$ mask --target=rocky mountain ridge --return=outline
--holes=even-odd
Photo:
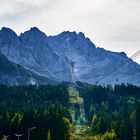
[[[0,52],[4,55],[11,61],[22,66],[30,71],[39,75],[47,77],[49,79],[55,80],[61,82],[71,82],[80,81],[92,84],[98,83],[99,84],[109,84],[122,83],[122,82],[126,83],[130,83],[140,85],[140,65],[134,62],[127,57],[125,53],[120,53],[108,51],[102,48],[96,47],[94,43],[82,33],[71,32],[67,31],[61,33],[61,34],[54,36],[48,36],[37,28],[35,27],[31,28],[30,30],[23,33],[19,36],[12,30],[8,28],[3,27],[0,31]]]

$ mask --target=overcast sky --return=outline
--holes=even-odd
[[[82,32],[94,42],[97,46],[102,47],[109,50],[121,52],[122,51],[126,52],[128,56],[130,56],[140,49],[140,0],[0,0],[0,27],[6,26],[11,28],[19,34],[27,30],[31,27],[36,26],[48,35],[54,35],[62,32],[67,30],[72,31]],[[140,57],[135,60],[140,63]]]

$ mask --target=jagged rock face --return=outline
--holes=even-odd
[[[61,82],[66,81],[72,82],[81,80],[85,82],[94,84],[98,81],[99,83],[104,84],[113,84],[116,82],[120,82],[131,83],[135,84],[140,85],[140,65],[139,65],[131,60],[123,53],[118,53],[105,50],[101,48],[97,48],[90,40],[89,38],[86,38],[84,34],[80,32],[78,35],[76,32],[64,32],[58,35],[54,36],[46,36],[45,34],[35,27],[17,36],[15,32],[10,29],[6,28],[2,28],[0,32],[0,51],[9,58],[9,60],[21,65],[26,68],[41,75],[45,76],[49,78],[54,79]]]
[[[12,61],[23,66],[28,69],[41,75],[47,76],[48,77],[52,79],[59,80],[65,79],[65,80],[69,81],[71,77],[70,77],[67,65],[64,64],[68,62],[64,62],[67,61],[65,57],[60,55],[58,55],[60,54],[48,46],[47,41],[47,36],[37,28],[31,28],[31,30],[26,32],[22,34],[18,37],[11,29],[4,28],[4,30],[2,29],[0,33],[1,42],[3,42],[5,43],[0,43],[1,54],[2,53],[5,55]],[[3,37],[3,35],[4,33],[6,37]],[[62,72],[66,74],[60,74],[58,73],[63,73]],[[7,38],[6,33],[9,37]],[[4,40],[8,40],[6,41],[4,42]]]
[[[20,45],[21,47],[20,43],[21,44],[18,37],[15,32],[8,28],[3,27],[0,32],[0,47],[1,53],[2,53],[9,58],[14,61],[16,61],[18,58],[19,62],[21,58],[20,53]]]
[[[30,54],[30,58],[31,58],[34,60],[35,64],[32,65],[32,61],[30,64],[30,59],[29,59],[27,60],[29,64],[27,66],[26,62],[24,65],[33,70],[36,71],[42,75],[48,76],[49,77],[53,79],[60,80],[62,81],[64,79],[67,81],[71,80],[70,79],[69,71],[68,70],[68,66],[66,65],[65,64],[67,60],[66,59],[63,55],[61,55],[54,49],[50,47],[47,40],[47,36],[42,32],[36,28],[31,28],[31,30],[24,33],[19,36],[21,37],[19,37],[22,43],[24,48],[26,48],[26,53],[31,53]],[[24,56],[25,60],[26,58],[26,54]],[[66,74],[61,74],[61,73],[65,73]]]
[[[140,84],[140,82],[138,79],[140,72],[140,66],[128,58],[125,53],[118,53],[105,50],[102,48],[96,48],[96,47],[90,40],[90,39],[85,37],[83,33],[76,34],[75,32],[64,32],[61,34],[53,37],[53,36],[48,38],[49,42],[50,42],[50,46],[58,49],[73,62],[74,62],[73,73],[75,80],[79,81],[80,80],[89,83],[93,83],[94,85],[97,81],[102,84],[110,84],[119,83],[123,82],[128,83]],[[135,80],[132,76],[136,75],[138,76],[135,76]]]
[[[0,84],[13,85],[21,85],[38,84],[46,84],[53,83],[51,84],[56,83],[48,79],[37,75],[27,70],[19,65],[9,61],[8,58],[0,53],[0,67],[1,65],[0,70]]]

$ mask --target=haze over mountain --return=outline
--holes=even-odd
[[[140,65],[134,62],[126,56],[126,54],[122,52],[120,53],[108,51],[102,48],[96,47],[94,43],[91,42],[89,38],[85,37],[84,33],[80,33],[65,31],[58,35],[54,36],[48,36],[37,28],[35,27],[31,28],[30,30],[23,33],[19,36],[12,30],[8,28],[3,27],[0,32],[0,52],[7,57],[11,61],[22,66],[30,71],[39,75],[44,76],[52,80],[60,81],[61,82],[66,81],[70,82],[81,81],[93,84],[97,83],[102,84],[126,83],[132,83],[140,86]]]

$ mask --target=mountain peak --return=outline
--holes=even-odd
[[[40,40],[45,40],[47,36],[46,35],[45,33],[41,31],[36,27],[32,27],[32,28],[29,29],[31,30],[25,31],[25,32],[20,34],[20,38],[21,40],[26,42],[26,41],[30,40],[30,39],[35,41]]]
[[[31,27],[29,31],[36,32],[42,32],[36,27]]]
[[[36,34],[46,36],[46,34],[36,27],[33,27],[31,28],[23,33],[22,32],[20,36],[24,34],[32,34],[32,35]]]
[[[84,33],[80,32],[77,34],[76,31],[70,32],[72,31],[65,31],[61,33],[58,35],[62,35],[73,36],[75,35],[76,36],[84,37],[85,39],[85,37]]]
[[[57,35],[55,35],[61,38],[62,37],[63,38],[68,37],[72,38],[75,37],[73,38],[83,39],[84,40],[86,38],[84,34],[84,33],[81,32],[77,33],[75,31],[71,32],[69,31],[65,31],[61,33]]]
[[[71,32],[69,31],[65,31],[55,36],[73,36],[77,35],[75,31]]]
[[[85,37],[84,33],[80,32],[78,34],[79,37],[84,38],[85,38]]]
[[[13,30],[7,27],[2,27],[1,30],[2,31],[15,32]]]
[[[11,29],[6,27],[2,27],[0,31],[1,34],[4,35],[8,36],[9,35],[16,36],[17,38],[17,34]]]

